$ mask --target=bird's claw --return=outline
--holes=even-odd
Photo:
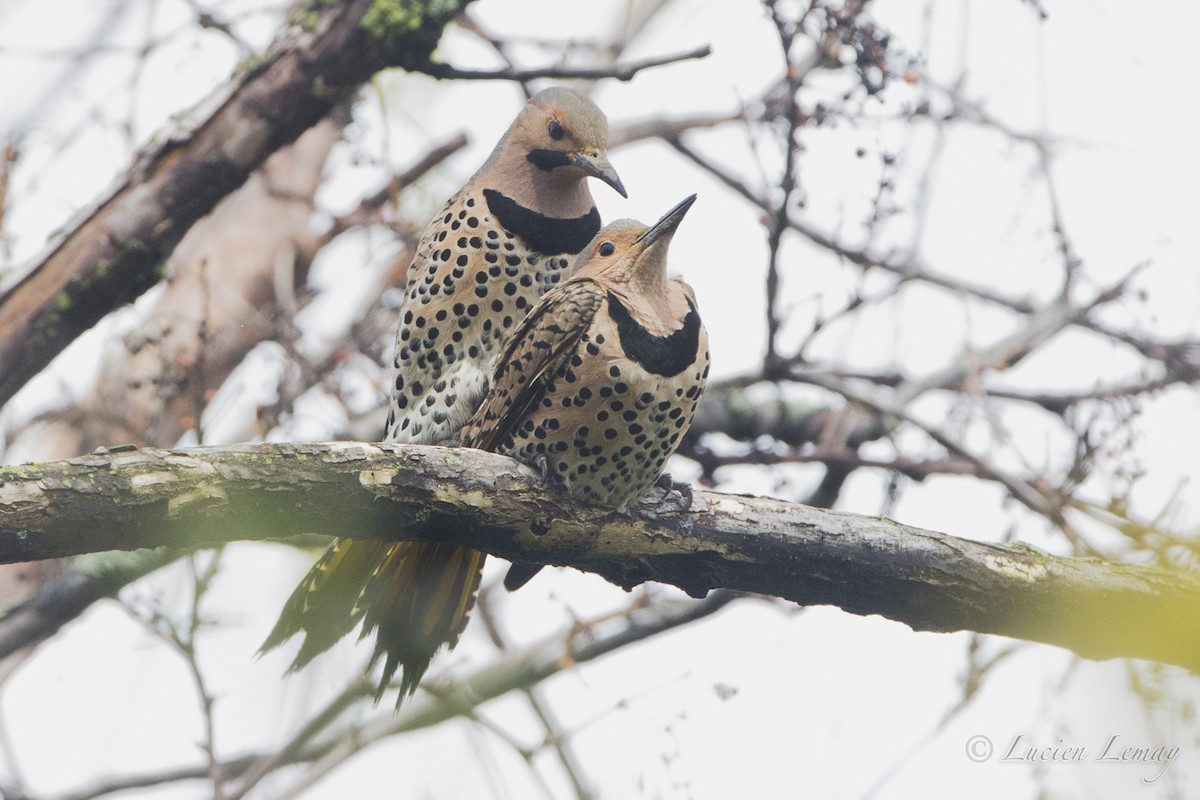
[[[673,480],[669,473],[663,473],[655,481],[647,495],[645,501],[654,504],[668,504],[672,506],[678,511],[686,511],[691,507],[693,499],[693,492],[690,484]]]

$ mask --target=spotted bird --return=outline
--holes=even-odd
[[[625,197],[625,188],[607,156],[608,126],[604,113],[586,96],[566,88],[548,88],[531,97],[479,170],[452,196],[424,230],[409,270],[396,343],[394,381],[384,441],[429,444],[455,444],[462,426],[482,401],[504,336],[568,270],[602,225],[586,179],[595,176]],[[301,631],[305,636],[290,670],[300,669],[363,621],[362,636],[376,635],[374,660],[385,660],[377,701],[399,666],[403,666],[398,703],[414,691],[437,649],[456,644],[472,604],[484,554],[437,543],[393,543],[343,538],[335,541],[293,592],[261,650],[266,653]]]
[[[540,469],[554,485],[582,502],[621,510],[643,495],[657,479],[691,423],[707,379],[710,362],[707,333],[701,321],[692,289],[681,278],[666,278],[668,244],[695,198],[693,194],[649,227],[629,219],[605,226],[581,255],[576,273],[544,296],[506,340],[492,376],[488,396],[463,429],[462,445],[508,455]],[[452,599],[459,608],[470,609],[484,560],[463,556],[455,564],[454,588],[462,592]],[[528,579],[541,566],[515,563],[519,578]]]

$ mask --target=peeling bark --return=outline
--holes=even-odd
[[[673,584],[698,597],[716,587],[772,595],[806,605],[827,603],[859,615],[878,614],[924,631],[972,630],[1055,644],[1091,658],[1138,657],[1200,669],[1200,576],[1165,569],[1051,555],[1027,546],[977,542],[877,518],[826,511],[770,499],[696,491],[688,503],[677,494],[650,496],[628,514],[583,506],[547,488],[536,473],[504,457],[473,450],[415,446],[333,443],[246,445],[178,450],[126,449],[55,462],[0,469],[0,561],[26,561],[116,549],[191,547],[240,539],[277,538],[309,533],[385,539],[440,540],[478,547],[505,558],[546,562],[595,572],[626,588],[650,580]]]

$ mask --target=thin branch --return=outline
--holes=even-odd
[[[962,475],[983,478],[991,477],[977,462],[966,459],[945,458],[917,460],[901,457],[889,459],[864,457],[852,448],[830,448],[818,447],[810,450],[777,452],[757,450],[731,455],[719,455],[697,448],[687,450],[684,455],[698,462],[707,475],[722,467],[749,465],[822,464],[850,469],[869,468],[885,470],[897,473],[919,482],[935,475]]]
[[[922,431],[952,454],[975,464],[985,477],[1002,485],[1016,498],[1033,511],[1061,524],[1062,498],[1052,497],[1029,481],[999,469],[977,455],[939,426],[919,419],[904,404],[860,391],[844,382],[821,375],[809,375],[809,382],[837,393],[854,403],[868,408],[879,414],[902,420]]]
[[[9,259],[10,243],[9,237],[5,232],[9,189],[12,171],[18,160],[20,152],[18,139],[9,134],[0,146],[0,277],[3,277],[3,268]]]
[[[1141,381],[1106,386],[1102,385],[1090,390],[1075,392],[1033,392],[993,388],[986,389],[987,395],[992,398],[1022,402],[1036,405],[1060,417],[1070,408],[1087,403],[1108,401],[1150,395],[1181,383],[1192,383],[1200,381],[1200,373],[1190,378],[1178,376],[1169,376]]]
[[[526,701],[542,726],[543,736],[542,747],[551,747],[573,788],[574,796],[580,800],[591,800],[593,793],[588,787],[583,768],[576,757],[549,702],[545,700],[539,686],[534,685],[521,689]],[[497,619],[489,600],[494,594],[486,593],[481,595],[477,608],[479,617],[494,645],[503,653],[511,649]],[[521,751],[530,772],[542,786],[545,782],[538,771],[533,758],[541,748]],[[645,598],[639,597],[634,603],[642,603]],[[548,797],[553,794],[547,791]]]
[[[898,404],[907,404],[929,389],[956,389],[971,375],[987,370],[1003,370],[1012,368],[1068,327],[1082,323],[1097,309],[1123,296],[1130,281],[1144,267],[1145,263],[1135,266],[1113,285],[1097,293],[1087,301],[1072,306],[1065,298],[1029,315],[1018,330],[968,359],[960,359],[920,380],[908,382],[898,388],[895,398]]]
[[[742,110],[727,112],[711,112],[667,118],[658,117],[613,125],[609,133],[609,148],[614,149],[635,142],[655,138],[671,141],[692,130],[713,128],[719,125],[744,119]]]
[[[309,747],[312,740],[330,727],[340,714],[354,703],[372,696],[374,689],[373,681],[369,681],[365,672],[351,682],[293,735],[279,750],[253,759],[241,779],[240,785],[228,793],[227,800],[240,800],[265,777],[281,766],[304,760],[303,754]],[[225,772],[226,776],[233,777],[230,773]]]
[[[785,19],[773,4],[768,5],[777,33],[782,54],[788,65],[786,85],[782,100],[787,105],[783,115],[788,124],[783,139],[784,161],[779,182],[779,201],[770,213],[767,236],[768,260],[765,287],[766,331],[766,351],[764,355],[764,373],[771,373],[779,359],[777,348],[781,321],[779,306],[780,268],[780,253],[783,234],[787,227],[790,215],[789,208],[797,183],[795,165],[799,144],[796,138],[804,120],[796,97],[803,84],[803,74],[793,67],[790,60],[792,45],[798,33],[802,31],[803,20],[793,23]]]
[[[511,69],[491,70],[463,69],[439,63],[429,63],[413,69],[438,79],[501,80],[521,83],[541,78],[566,79],[613,79],[624,82],[630,81],[641,71],[652,68],[706,57],[711,54],[711,46],[703,45],[678,54],[654,57],[609,67],[569,67],[560,65],[529,69]]]
[[[44,583],[31,599],[7,611],[0,619],[0,659],[6,659],[53,636],[63,625],[76,618],[98,600],[115,595],[118,590],[183,555],[185,551],[170,553],[162,549],[127,552],[100,552],[77,559],[71,570]],[[0,480],[0,495],[7,488]]]
[[[564,643],[561,637],[551,637],[529,648],[505,656],[492,665],[481,670],[465,681],[428,681],[422,686],[427,690],[408,701],[393,718],[385,717],[344,731],[321,758],[311,765],[301,782],[286,796],[294,796],[359,752],[365,745],[399,734],[431,727],[468,713],[489,700],[513,690],[536,685],[572,666],[584,663],[619,648],[645,640],[665,631],[702,619],[719,611],[740,595],[732,592],[715,592],[700,602],[670,602],[648,609],[635,609],[628,618],[608,619],[609,624],[576,626]]]
[[[972,297],[1021,313],[1031,313],[1036,309],[1030,301],[1002,295],[984,286],[971,284],[952,277],[931,272],[928,266],[911,256],[898,259],[843,245],[833,237],[804,221],[791,216],[787,226],[813,243],[839,257],[864,268],[876,268],[896,275],[905,280],[918,280],[957,293]],[[667,138],[666,142],[680,153],[748,201],[765,212],[771,212],[770,203],[756,193],[740,180],[680,140]]]
[[[618,619],[608,615],[601,621],[586,621],[565,636],[558,634],[515,651],[463,678],[439,678],[439,695],[419,694],[399,711],[364,726],[350,726],[297,750],[286,746],[276,753],[252,754],[222,762],[221,770],[228,780],[237,780],[268,760],[280,765],[313,762],[339,750],[341,759],[327,764],[324,774],[369,744],[396,735],[434,725],[464,713],[506,693],[532,686],[551,676],[668,631],[711,616],[737,598],[735,593],[717,592],[702,601],[663,600],[648,607],[644,603]],[[126,790],[206,778],[208,765],[197,765],[111,780],[60,796],[52,800],[88,800]],[[358,691],[353,683],[292,738],[293,742],[306,736],[344,696]],[[438,698],[452,696],[461,700],[453,704]]]
[[[203,626],[203,619],[200,613],[200,604],[219,568],[220,550],[210,556],[202,572],[198,567],[195,553],[188,557],[188,567],[192,578],[191,605],[185,624],[182,628],[171,619],[155,609],[144,615],[130,606],[125,607],[132,617],[176,651],[185,662],[199,701],[204,735],[200,746],[205,755],[209,771],[207,777],[213,788],[213,800],[225,800],[223,776],[217,754],[214,715],[215,698],[200,666],[197,648],[198,633]]]
[[[395,202],[401,192],[469,143],[465,133],[460,132],[452,137],[434,146],[412,165],[403,171],[392,175],[380,188],[363,198],[357,207],[348,212],[333,219],[329,229],[321,238],[322,243],[326,243],[355,226],[364,224],[374,218],[384,206]]]

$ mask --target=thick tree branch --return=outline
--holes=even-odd
[[[189,227],[238,186],[276,150],[296,139],[379,70],[393,65],[411,68],[426,64],[446,22],[470,0],[439,4],[443,11],[421,15],[421,4],[413,4],[408,19],[383,18],[371,0],[313,4],[267,51],[230,80],[195,116],[196,122],[184,130],[165,133],[145,147],[107,196],[67,226],[67,232],[47,249],[24,279],[0,295],[0,401],[1,405],[67,345],[114,308],[132,301],[160,279],[160,266]]]
[[[645,500],[629,514],[582,506],[547,488],[536,473],[504,457],[467,449],[335,443],[235,446],[168,451],[135,449],[0,470],[0,561],[26,561],[106,550],[157,547],[181,548],[233,540],[315,533],[386,539],[442,540],[478,547],[503,557],[569,566],[594,572],[626,588],[650,579],[673,584],[696,596],[717,587],[773,595],[803,604],[832,604],[856,614],[880,614],[920,630],[994,633],[1059,645],[1091,658],[1140,657],[1200,669],[1200,576],[1163,569],[1055,556],[1025,546],[982,543],[868,517],[823,511],[780,501],[696,491],[687,509],[672,496]]]

